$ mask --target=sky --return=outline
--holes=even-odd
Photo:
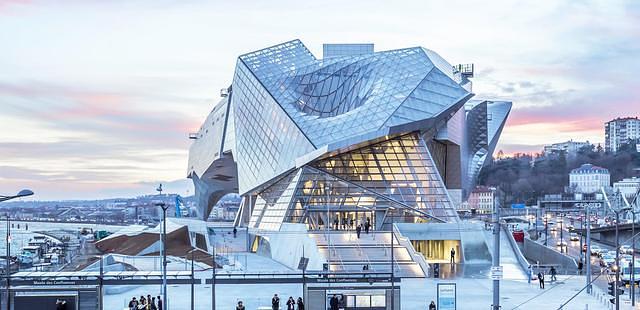
[[[605,122],[619,116],[640,116],[640,1],[455,1],[374,1],[168,1],[164,0],[98,1],[56,1],[0,0],[0,194],[10,194],[27,187],[36,193],[33,199],[85,199],[150,195],[161,181],[166,191],[186,195],[194,193],[186,174],[190,131],[195,133],[219,98],[219,90],[230,85],[237,55],[297,38],[301,40],[320,58],[323,43],[374,43],[377,51],[419,45],[436,51],[451,63],[475,63],[474,91],[477,99],[502,99],[515,103],[497,149],[507,153],[540,151],[542,144],[572,139],[603,143]]]

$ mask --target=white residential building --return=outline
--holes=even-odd
[[[626,117],[624,118],[618,118],[605,123],[605,150],[608,152],[617,152],[620,146],[634,140],[640,139],[640,119],[637,117]]]
[[[569,177],[569,187],[573,188],[576,193],[594,193],[599,191],[603,187],[610,187],[610,175],[608,170],[604,168],[590,164],[583,164],[578,168],[571,170]]]
[[[580,149],[586,146],[590,146],[591,145],[589,141],[583,142],[570,140],[565,142],[555,143],[548,145],[544,145],[543,153],[546,155],[556,154],[560,152],[565,152],[566,155],[571,156],[575,155]]]
[[[626,178],[620,181],[613,183],[613,187],[616,193],[619,189],[621,193],[625,195],[628,200],[634,198],[637,192],[640,187],[640,178],[633,177],[631,178]]]

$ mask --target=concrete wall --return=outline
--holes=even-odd
[[[465,222],[464,221],[459,223],[461,241],[465,263],[484,262],[491,262],[492,258],[484,235],[484,227],[481,223]]]
[[[534,262],[532,263],[538,262],[542,265],[557,265],[568,272],[573,272],[577,271],[577,263],[575,259],[556,250],[547,247],[529,239],[530,238],[525,238],[524,247],[524,255],[528,260]]]

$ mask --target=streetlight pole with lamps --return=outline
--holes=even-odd
[[[10,250],[11,237],[10,230],[10,217],[8,211],[6,214],[7,235],[6,236],[6,259],[5,264],[6,286],[6,296],[7,300],[6,305],[7,305],[6,309],[9,310],[11,309],[10,286],[10,265],[11,267]],[[15,195],[9,196],[0,195],[0,202],[6,201],[17,198],[23,197],[30,196],[34,194],[31,190],[27,189],[23,189]]]
[[[167,309],[169,304],[167,293],[167,270],[166,247],[166,222],[167,216],[166,218],[167,213],[168,205],[161,201],[154,204],[162,209],[162,227],[161,240],[162,264],[161,262],[162,270],[162,293],[164,300],[164,305]],[[162,183],[156,190],[158,191],[160,196],[162,195]]]

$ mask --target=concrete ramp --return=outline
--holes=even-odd
[[[503,268],[503,275],[505,279],[518,280],[527,280],[526,272],[521,265],[513,248],[509,240],[508,239],[509,237],[505,231],[501,229],[500,232],[500,264]],[[493,243],[494,238],[492,230],[485,230],[484,234],[487,241],[491,255],[493,255]]]

